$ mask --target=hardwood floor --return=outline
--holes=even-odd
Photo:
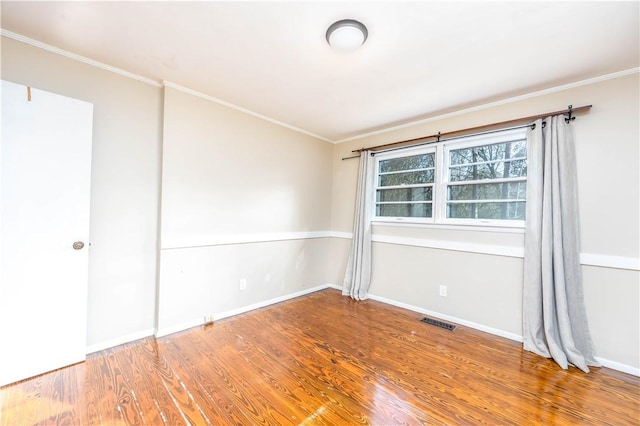
[[[564,372],[552,362],[521,350],[521,344],[459,326],[452,332],[419,322],[422,315],[372,301],[354,302],[334,290],[327,290],[156,340],[149,338],[90,355],[87,361],[0,389],[0,425],[64,424],[109,424],[298,425],[342,425],[355,424],[394,425],[559,424],[640,425],[640,379],[602,367],[587,375],[574,368]]]

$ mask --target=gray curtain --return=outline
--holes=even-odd
[[[362,151],[360,155],[354,223],[352,243],[344,280],[342,294],[357,300],[364,300],[368,298],[368,292],[370,284],[371,272],[371,211],[372,205],[373,165],[374,161],[370,151]]]
[[[584,305],[580,259],[576,161],[571,125],[565,122],[564,116],[555,116],[537,120],[527,134],[528,152],[526,230],[523,303],[523,322],[524,348],[545,357],[552,358],[565,370],[571,364],[589,373],[588,365],[599,366],[594,356]]]

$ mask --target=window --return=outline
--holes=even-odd
[[[428,150],[422,154],[380,160],[377,165],[376,216],[387,217],[415,217],[428,218],[432,217],[433,207],[433,188],[435,180],[435,150]]]
[[[526,179],[527,172],[526,135],[524,129],[518,129],[445,141],[425,146],[376,154],[375,221],[405,221],[429,223],[472,224],[514,226],[523,226],[525,217]]]

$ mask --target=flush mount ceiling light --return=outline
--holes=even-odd
[[[328,29],[326,33],[326,39],[329,44],[336,49],[343,51],[353,51],[362,45],[366,40],[368,36],[367,28],[361,22],[351,19],[345,19],[333,23]]]

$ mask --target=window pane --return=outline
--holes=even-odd
[[[415,188],[390,189],[386,190],[378,190],[376,200],[377,202],[406,201],[432,201],[432,187],[417,187]]]
[[[434,181],[434,170],[422,170],[422,171],[388,174],[390,175],[383,175],[379,176],[379,186],[408,185],[414,184],[433,183]]]
[[[525,202],[499,202],[495,203],[447,203],[447,218],[453,218],[489,219],[508,220],[525,220]]]
[[[450,168],[450,181],[482,180],[489,179],[509,178],[518,177],[525,177],[527,170],[526,160],[515,160],[513,161],[505,161],[483,164],[454,167]]]
[[[489,183],[485,184],[457,185],[448,186],[448,200],[471,200],[494,199],[526,199],[526,181],[519,182]]]
[[[472,163],[493,161],[519,157],[526,157],[526,140],[512,141],[495,144],[473,147],[450,151],[450,165],[467,164]]]
[[[385,204],[376,206],[376,216],[395,217],[421,217],[425,218],[432,217],[432,204],[430,203],[412,204],[408,203],[406,204]]]
[[[382,173],[405,170],[428,168],[435,166],[434,156],[435,157],[434,153],[427,154],[424,154],[379,161],[379,172]]]

